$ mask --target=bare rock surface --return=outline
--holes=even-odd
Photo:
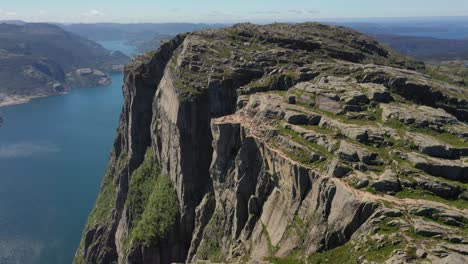
[[[418,261],[432,263],[463,263],[466,256],[468,203],[466,154],[467,98],[462,87],[432,79],[423,73],[423,66],[399,55],[365,36],[346,28],[307,23],[298,25],[278,24],[263,26],[240,24],[225,29],[207,30],[180,36],[164,44],[153,54],[136,58],[126,69],[124,92],[125,102],[114,149],[98,200],[84,231],[74,263],[276,263],[280,259],[294,263],[311,263],[333,257],[344,263],[404,263]],[[158,211],[163,205],[156,201],[171,201],[177,204],[174,213],[169,208],[162,214]],[[155,188],[168,178],[170,189]]]

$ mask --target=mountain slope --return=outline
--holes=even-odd
[[[306,23],[297,25],[277,24],[265,26],[242,24],[219,30],[206,30],[176,37],[155,52],[135,59],[126,69],[124,91],[125,101],[117,137],[100,193],[84,231],[82,240],[75,257],[75,263],[113,263],[230,262],[316,263],[411,262],[420,257],[438,263],[461,263],[466,260],[467,194],[468,171],[466,167],[468,106],[464,88],[441,82],[418,72],[423,66],[401,56],[363,35],[345,28]]]
[[[98,44],[63,30],[59,27],[47,24],[26,24],[22,25],[0,24],[0,78],[3,82],[0,86],[0,96],[1,104],[14,100],[65,92],[71,85],[82,86],[104,84],[109,81],[105,73],[121,71],[125,63],[129,62],[130,58],[120,53],[111,53]]]

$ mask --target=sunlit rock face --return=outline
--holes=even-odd
[[[333,256],[343,261],[400,263],[422,258],[435,262],[466,261],[467,189],[467,103],[464,88],[433,79],[423,73],[424,65],[408,60],[365,36],[346,28],[307,23],[298,25],[278,24],[263,26],[243,24],[224,29],[202,31],[179,36],[163,44],[159,50],[137,58],[127,67],[124,87],[125,103],[114,148],[98,199],[84,232],[74,263],[159,263],[208,261],[213,262],[274,262],[278,259],[305,262],[323,261]],[[176,213],[167,208],[166,204],[176,204]],[[159,182],[168,178],[170,188]]]

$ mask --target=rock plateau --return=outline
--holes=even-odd
[[[206,30],[178,36],[162,45],[159,50],[137,58],[125,68],[124,104],[117,136],[98,199],[85,228],[80,246],[76,253],[75,263],[380,263],[468,263],[468,166],[468,108],[466,88],[431,78],[423,73],[424,66],[400,55],[366,36],[346,28],[309,23],[295,25],[275,24],[264,26],[241,24],[224,29]]]

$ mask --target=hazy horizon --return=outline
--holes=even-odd
[[[238,23],[256,23],[260,24],[279,23],[296,23],[319,22],[338,22],[361,23],[401,23],[407,21],[416,22],[414,23],[431,21],[434,22],[468,22],[468,15],[466,16],[425,16],[403,17],[360,17],[338,18],[321,18],[306,20],[296,20],[298,21],[290,20],[279,21],[274,20],[268,21],[258,21],[242,20],[230,22],[220,22],[212,21],[214,22],[192,21],[193,22],[185,21],[166,21],[144,22],[124,22],[112,21],[90,22],[80,21],[68,22],[64,21],[42,20],[35,21],[26,19],[6,19],[0,18],[0,22],[12,22],[35,23],[39,23],[62,24],[66,25],[73,24],[211,24],[230,25]]]
[[[34,1],[30,0],[18,0],[13,2],[0,4],[0,20],[22,20],[32,22],[84,23],[166,23],[178,22],[191,23],[234,23],[248,21],[256,23],[317,21],[324,20],[410,19],[442,17],[453,18],[468,16],[468,2],[461,0],[447,0],[443,2],[432,0],[417,0],[409,2],[404,0],[396,0],[391,2],[380,0],[373,1],[367,0],[342,2],[337,0],[322,1],[290,0],[286,8],[283,2],[262,0],[256,1],[239,0],[235,2],[227,1],[222,2],[210,0],[190,1],[184,0],[169,2],[142,0],[129,2],[103,0],[98,2],[89,0],[69,3],[65,6],[57,0]]]

